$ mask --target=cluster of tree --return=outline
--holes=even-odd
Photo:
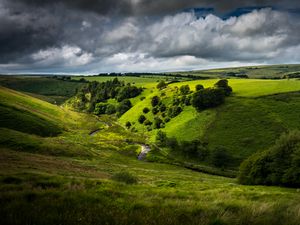
[[[253,155],[243,162],[240,167],[239,177],[238,178],[240,183],[245,184],[250,184],[275,185],[295,187],[300,187],[300,131],[295,130],[288,133],[283,134],[278,140],[273,147],[266,151],[260,152]]]
[[[227,76],[241,78],[249,78],[248,75],[245,74],[245,72],[238,72],[240,73],[234,72],[228,72],[224,73],[224,76]]]
[[[296,78],[300,78],[300,72],[293,72],[295,73],[284,74],[286,75],[282,76],[283,79],[289,79]]]
[[[203,86],[200,86],[196,87],[196,92],[193,94],[192,99],[192,105],[199,111],[209,108],[215,107],[220,105],[225,102],[225,97],[230,95],[232,92],[232,88],[228,85],[228,81],[225,79],[220,79],[214,86],[214,88],[203,88]]]
[[[176,138],[172,137],[171,138],[167,137],[166,133],[160,130],[156,133],[156,142],[158,146],[163,147],[168,147],[173,151],[179,153],[188,158],[192,158],[201,161],[206,161],[213,166],[220,168],[224,168],[229,166],[232,164],[233,158],[229,153],[227,149],[223,147],[217,147],[211,150],[207,149],[207,143],[203,143],[199,140],[187,141],[178,142]]]
[[[72,77],[70,76],[54,75],[52,76],[47,76],[47,78],[59,80],[63,81],[76,82],[84,83],[88,83],[90,81],[85,80],[87,79],[81,78],[77,80],[78,79],[72,79]]]
[[[96,115],[102,114],[112,114],[116,111],[118,114],[122,114],[125,112],[131,107],[131,103],[128,99],[138,96],[142,92],[142,88],[135,87],[129,84],[125,84],[123,81],[119,81],[116,77],[115,79],[104,82],[98,82],[94,81],[87,84],[77,92],[77,97],[82,104],[81,105],[83,108],[89,102],[89,107],[88,112],[95,112]],[[105,103],[109,99],[115,99],[120,103],[117,107],[113,105]]]

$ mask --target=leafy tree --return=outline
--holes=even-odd
[[[97,103],[95,107],[94,114],[98,115],[103,114],[105,114],[107,107],[107,103],[105,103],[99,102],[101,103]]]
[[[144,113],[146,114],[151,110],[147,107],[145,107],[143,110]]]
[[[154,107],[152,108],[152,112],[155,116],[159,111],[158,107]]]
[[[186,95],[190,93],[190,89],[189,85],[182,85],[179,90],[181,91],[179,92],[183,95]]]
[[[156,87],[158,87],[156,88],[161,90],[167,87],[167,83],[166,85],[165,80],[164,82],[163,80],[159,82]]]
[[[182,108],[179,106],[175,106],[177,105],[170,107],[168,110],[168,116],[172,118],[176,117],[178,115],[182,112]]]
[[[105,109],[105,114],[106,114],[110,115],[116,113],[116,107],[112,104],[107,104],[106,111]]]
[[[159,111],[162,112],[166,111],[166,107],[165,104],[161,104],[159,107]]]
[[[245,184],[252,184],[275,185],[280,185],[294,187],[300,187],[300,131],[296,130],[288,133],[284,133],[269,150],[257,153],[251,156],[241,164],[238,179],[240,183]]]
[[[125,125],[127,128],[127,129],[131,129],[130,128],[132,125],[130,121],[127,121]]]
[[[129,101],[131,100],[126,99],[124,100],[118,105],[117,110],[118,115],[120,116],[130,109],[132,106],[131,102]]]
[[[196,91],[200,91],[200,90],[204,89],[204,86],[200,84],[197,84],[195,87]]]
[[[157,129],[161,128],[163,126],[163,122],[161,118],[157,117],[155,117],[154,120],[154,128]]]
[[[225,102],[225,98],[224,91],[220,89],[206,88],[194,93],[192,97],[192,105],[199,111],[209,108],[218,106]]]
[[[158,96],[154,96],[151,101],[151,105],[154,107],[158,105],[160,101],[160,98]]]
[[[165,132],[164,132],[160,130],[159,130],[156,135],[156,141],[158,144],[158,145],[162,146],[166,146],[167,137]]]
[[[228,84],[228,80],[226,79],[223,79],[219,80],[216,84],[215,82],[215,86],[214,84],[215,88],[223,90],[226,96],[228,96],[232,93],[232,89]]]
[[[139,123],[142,124],[143,124],[146,119],[147,118],[143,115],[140,115],[138,119]]]

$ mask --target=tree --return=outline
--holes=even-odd
[[[216,84],[215,82],[215,86],[214,84],[215,88],[223,90],[226,96],[228,96],[232,93],[232,89],[228,84],[228,80],[226,79],[223,79],[219,80]]]
[[[132,126],[131,122],[127,121],[125,125],[127,128],[128,129],[130,129],[131,125]]]
[[[152,108],[152,112],[155,116],[159,111],[158,107],[154,107]]]
[[[182,112],[182,108],[179,106],[175,106],[177,105],[173,106],[168,109],[168,113],[167,113],[169,117],[173,118],[180,114]]]
[[[112,104],[107,104],[106,111],[105,109],[105,114],[106,114],[110,115],[116,113],[116,107]]]
[[[206,88],[194,93],[192,97],[192,105],[199,111],[209,108],[218,106],[225,102],[225,98],[224,91],[220,89]]]
[[[158,96],[154,96],[151,101],[151,105],[154,107],[158,105],[160,101],[160,98]]]
[[[119,116],[123,114],[127,111],[132,107],[132,105],[130,101],[131,100],[126,99],[124,100],[118,105],[117,110]]]
[[[107,107],[107,103],[105,103],[99,102],[101,103],[97,103],[95,107],[94,114],[98,115],[103,114],[105,114]]]
[[[157,85],[157,89],[160,89],[161,90],[167,87],[167,83],[166,85],[165,81],[161,80],[163,81],[160,81]]]
[[[196,92],[197,91],[201,91],[200,90],[204,89],[204,86],[200,84],[197,84],[195,87]]]
[[[158,145],[162,146],[166,146],[167,137],[165,132],[164,132],[160,130],[159,130],[156,135],[156,141],[158,144]]]
[[[146,119],[147,118],[143,115],[140,115],[138,119],[138,122],[141,124],[143,124]]]
[[[155,117],[154,120],[154,128],[157,129],[161,128],[163,126],[163,122],[161,118],[157,117]]]
[[[147,107],[145,107],[143,110],[144,113],[146,114],[151,110]]]
[[[291,131],[282,135],[271,148],[265,151],[257,153],[251,156],[242,163],[240,167],[238,179],[240,183],[245,184],[252,184],[275,185],[280,185],[292,187],[300,187],[300,131],[296,130],[295,131]]]
[[[189,94],[190,90],[190,89],[189,85],[182,85],[180,88],[180,93],[183,95]]]
[[[166,111],[166,107],[165,104],[161,104],[159,107],[159,111],[162,112]]]

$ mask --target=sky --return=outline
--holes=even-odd
[[[0,74],[29,73],[48,73],[93,74],[108,72],[158,72],[207,69],[240,66],[272,64],[289,64],[300,63],[300,0],[233,0],[229,1],[221,0],[0,0]]]

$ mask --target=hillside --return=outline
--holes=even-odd
[[[184,224],[287,224],[296,225],[299,220],[299,195],[296,189],[290,189],[277,187],[245,186],[237,184],[235,179],[220,177],[201,173],[175,166],[157,163],[151,163],[137,160],[137,155],[141,149],[138,143],[144,143],[145,138],[127,131],[116,123],[113,118],[105,116],[96,117],[72,112],[12,90],[1,88],[1,104],[14,110],[21,109],[55,124],[64,124],[66,129],[55,137],[42,137],[21,132],[15,127],[1,127],[0,152],[0,213],[2,224],[54,224],[58,223],[71,224]],[[12,123],[19,123],[11,118],[6,118]],[[29,125],[25,122],[24,127]]]

